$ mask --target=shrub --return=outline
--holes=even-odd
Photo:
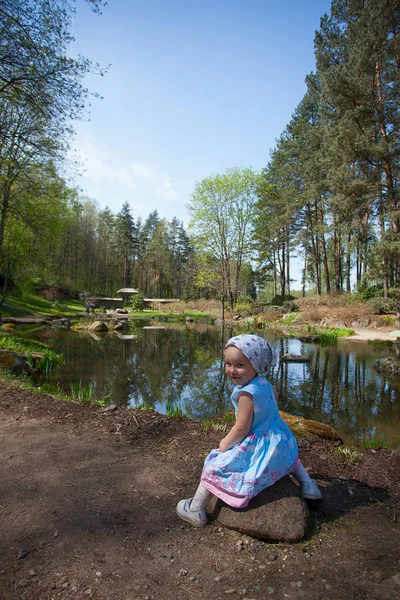
[[[283,310],[288,313],[298,312],[299,310],[299,305],[295,302],[292,300],[285,300],[282,305]]]
[[[238,302],[235,306],[235,311],[239,313],[243,313],[250,314],[252,311],[252,306],[250,303],[242,302]]]
[[[368,300],[368,306],[371,313],[378,314],[385,314],[392,313],[396,312],[396,305],[397,301],[396,298],[390,298],[376,297]]]
[[[357,285],[357,292],[361,300],[366,301],[374,298],[381,297],[383,292],[383,283],[369,284],[365,278]]]
[[[283,306],[284,303],[287,302],[295,300],[295,297],[291,295],[276,295],[271,301],[271,305]]]
[[[59,300],[55,300],[52,304],[52,307],[58,311],[63,312],[64,312],[68,310],[68,305]]]
[[[131,308],[135,311],[142,311],[144,306],[144,297],[142,293],[137,293],[133,295],[130,298],[128,305]]]

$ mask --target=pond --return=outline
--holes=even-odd
[[[49,382],[58,384],[69,394],[71,383],[80,383],[85,386],[92,382],[95,400],[111,394],[110,403],[133,407],[145,404],[165,414],[167,403],[179,406],[190,419],[203,419],[221,412],[230,406],[229,398],[232,385],[225,377],[221,350],[228,337],[241,331],[204,324],[147,323],[138,321],[131,325],[128,339],[123,339],[112,333],[94,336],[69,330],[56,330],[46,327],[29,335],[65,356],[65,364],[50,375]],[[379,434],[394,447],[400,446],[399,416],[400,412],[400,381],[376,372],[372,365],[378,357],[394,355],[398,348],[361,342],[339,341],[335,347],[304,343],[300,340],[264,333],[281,355],[288,353],[301,354],[310,357],[309,364],[280,363],[270,375],[270,380],[279,391],[281,409],[297,415],[329,424],[337,430],[347,444],[358,444],[362,439]]]

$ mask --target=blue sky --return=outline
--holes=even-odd
[[[134,216],[146,218],[151,211],[157,210],[160,216],[169,219],[175,216],[188,225],[187,205],[196,182],[214,173],[220,173],[231,167],[251,167],[259,171],[267,164],[270,153],[305,91],[305,75],[315,69],[313,40],[322,15],[330,10],[329,0],[110,0],[100,18],[93,14],[82,0],[78,0],[78,11],[73,30],[75,41],[70,49],[104,65],[112,63],[105,77],[89,76],[86,82],[89,88],[101,94],[105,99],[91,101],[90,120],[77,123],[74,145],[82,160],[83,172],[76,181],[83,193],[97,201],[99,208],[107,206],[116,214],[127,200]]]

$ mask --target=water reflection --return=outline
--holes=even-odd
[[[156,327],[144,328],[145,323],[136,322],[129,333],[132,339],[121,339],[110,333],[95,339],[87,334],[61,330],[54,337],[54,331],[46,329],[36,332],[35,337],[44,341],[57,351],[64,354],[66,363],[51,376],[51,381],[59,384],[68,392],[71,383],[93,384],[96,400],[112,393],[112,402],[129,407],[144,403],[164,413],[166,401],[175,401],[190,418],[202,419],[222,411],[228,406],[231,387],[224,374],[222,348],[225,342],[234,332],[230,329],[223,332],[218,328],[204,324],[163,324]],[[353,443],[364,437],[380,433],[395,446],[400,445],[399,416],[400,379],[390,379],[374,370],[373,363],[377,358],[393,354],[395,349],[358,342],[340,342],[335,348],[306,344],[294,339],[266,335],[282,356],[286,353],[304,354],[310,358],[309,364],[282,363],[269,375],[280,394],[280,407],[289,412],[328,423],[338,430],[347,443]]]

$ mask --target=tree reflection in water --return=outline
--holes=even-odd
[[[167,400],[178,404],[189,418],[202,419],[219,413],[230,407],[229,398],[232,386],[225,376],[223,358],[223,345],[234,332],[203,324],[160,324],[163,328],[143,329],[143,323],[136,322],[132,340],[122,340],[110,333],[102,336],[98,342],[86,334],[60,330],[58,336],[45,341],[53,348],[65,355],[66,363],[49,377],[53,383],[58,382],[68,393],[70,384],[81,381],[83,386],[92,382],[96,399],[112,393],[111,402],[126,406],[133,406],[144,403],[164,413]],[[376,358],[395,354],[397,348],[378,346],[357,342],[339,342],[337,346],[324,346],[303,343],[295,339],[266,335],[282,356],[286,353],[305,354],[311,359],[309,363],[280,363],[270,375],[271,380],[280,393],[280,409],[333,425],[349,444],[378,432],[395,446],[400,445],[400,434],[398,428],[400,405],[399,398],[400,380],[389,378],[373,369]],[[40,339],[41,333],[37,332],[35,337]]]

